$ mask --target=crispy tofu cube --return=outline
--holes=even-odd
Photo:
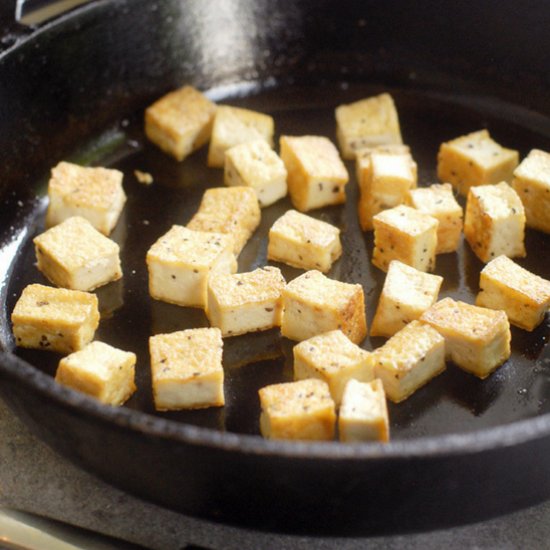
[[[358,204],[358,211],[361,228],[365,231],[373,229],[372,217],[385,209],[394,207],[404,203],[410,190],[417,186],[417,166],[409,152],[398,153],[394,152],[376,152],[362,154],[357,157],[356,165],[360,196]]]
[[[386,144],[402,144],[398,115],[393,99],[389,94],[384,93],[377,96],[371,97],[349,104],[338,106],[335,111],[337,127],[336,131],[339,145],[343,158],[351,160],[356,157],[357,152],[367,147]]]
[[[237,145],[227,150],[225,154],[224,175],[224,183],[228,186],[247,186],[252,188],[256,193],[257,198],[261,207],[269,206],[285,196],[287,192],[287,172],[283,162],[264,140],[256,140]]]
[[[214,116],[216,111],[216,105],[209,100],[200,92],[191,86],[185,86],[167,94],[148,107],[145,112],[145,132],[148,139],[169,155],[180,161],[205,144],[210,138]]]
[[[354,379],[365,382],[371,381],[374,377],[372,354],[362,349],[347,338],[341,330],[336,330],[314,336],[295,345],[293,349],[294,365],[294,376],[295,380],[314,378],[323,380],[328,384],[331,395],[337,407],[340,405],[346,384],[350,379]]]
[[[248,187],[210,188],[205,191],[198,211],[187,224],[188,228],[197,231],[212,232],[226,234],[232,236],[234,253],[237,257],[248,240],[260,223],[261,214],[259,204],[254,190]]]
[[[411,321],[419,319],[423,312],[436,302],[443,279],[439,276],[422,272],[394,259],[390,264],[370,331],[371,336],[380,336],[391,337]]]
[[[338,422],[340,440],[344,442],[378,441],[389,442],[389,420],[386,397],[382,381],[378,379],[367,382],[361,382],[355,379],[350,379],[345,388],[339,413]]]
[[[122,275],[118,244],[103,235],[93,227],[91,223],[82,217],[74,216],[42,233],[33,240],[35,247],[38,269],[55,285],[75,290],[89,291],[113,281],[120,279]]]
[[[305,273],[288,283],[283,291],[283,316],[281,328],[282,335],[292,340],[301,341],[316,335],[333,330],[341,330],[353,343],[359,343],[367,336],[367,329],[363,289],[360,284],[350,284],[331,279],[316,270],[312,270]]]
[[[168,232],[157,240],[150,248],[147,253],[146,260],[149,276],[149,293],[155,299],[183,306],[205,308],[207,303],[207,287],[208,279],[211,273],[234,273],[237,269],[237,263],[233,251],[233,241],[231,236],[215,233],[209,233],[191,230],[181,226],[174,225]]]
[[[337,149],[328,138],[321,136],[280,136],[280,155],[286,167],[288,175],[287,180],[289,193],[292,203],[296,209],[303,212],[330,205],[344,203],[346,198],[345,193],[345,186],[349,179],[348,173],[339,156]]]
[[[415,320],[411,322],[390,338],[384,345],[373,352],[373,357],[375,368],[375,376],[381,379],[387,396],[391,401],[398,403],[404,400],[436,376],[445,370],[445,339],[432,327]]]
[[[103,403],[116,406],[123,404],[136,391],[135,378],[135,371],[136,355],[113,347],[104,343],[96,341],[89,344],[84,348],[65,357],[59,362],[55,377],[56,382],[91,396]]]
[[[246,273],[230,274],[220,273],[211,275],[208,282],[208,297],[206,314],[212,326],[219,328],[224,336],[233,336],[257,331],[261,331],[280,326],[282,311],[282,299],[281,294],[285,284],[285,280],[278,268],[268,266]]]
[[[519,196],[524,206],[527,226],[550,234],[550,153],[534,149],[528,155],[515,170],[512,186]]]
[[[294,267],[306,269],[317,269],[323,272],[329,271],[332,265],[342,254],[342,248],[340,240],[340,229],[330,224],[293,210],[289,210],[275,222],[269,231],[267,255],[268,259],[285,263]]]
[[[374,246],[372,263],[383,271],[387,271],[392,260],[398,260],[420,271],[433,271],[435,267],[435,261],[437,242],[437,233],[439,222],[434,218],[417,210],[405,205],[401,205],[391,209],[385,210],[373,217],[374,233]]]
[[[524,245],[525,223],[526,219],[524,209],[520,199],[516,192],[505,181],[495,185],[479,186],[470,190],[467,201],[464,225],[464,234],[466,239],[474,252],[482,262],[487,262],[500,255],[505,255],[509,257],[523,257],[527,254]]]
[[[454,252],[457,250],[461,237],[463,225],[463,210],[454,197],[451,184],[445,183],[443,184],[434,184],[429,187],[413,189],[409,191],[409,195],[408,204],[418,210],[433,217],[439,221],[437,236],[437,241],[436,254],[440,254]]]
[[[480,274],[480,290],[476,299],[476,305],[487,308],[498,310],[504,310],[511,324],[528,331],[532,331],[542,322],[547,311],[550,306],[550,282],[524,269],[506,256],[499,256],[486,265]]]
[[[451,360],[462,369],[484,379],[509,358],[511,351],[510,346],[511,336],[509,323],[505,311],[497,311],[464,303],[450,298],[446,298],[436,303],[421,316],[420,320],[432,326],[445,338],[447,359]]]
[[[160,334],[150,337],[149,342],[153,396],[156,410],[166,410],[196,409],[224,405],[224,371],[222,365],[222,356],[223,342],[220,330],[216,328],[199,328],[179,331],[168,334]]]
[[[437,173],[440,181],[449,182],[463,195],[467,195],[470,187],[488,184],[495,184],[503,181],[512,182],[513,170],[517,167],[519,160],[519,155],[518,151],[505,148],[494,141],[487,130],[481,130],[452,140],[441,144],[438,155]]]
[[[208,154],[207,166],[223,168],[225,152],[232,147],[244,143],[260,139],[264,141],[271,147],[273,146],[274,120],[271,116],[251,110],[235,107],[222,105],[217,107],[213,125],[212,134]]]
[[[69,353],[81,349],[92,340],[99,323],[100,316],[98,308],[98,299],[94,294],[71,290],[54,288],[37,284],[31,284],[25,288],[16,304],[11,317],[13,325],[13,331],[17,346],[28,348],[44,349],[61,353]]]
[[[261,434],[266,438],[273,439],[304,440],[330,440],[334,439],[336,417],[335,406],[326,383],[317,379],[311,379],[293,382],[269,385],[259,390],[259,394],[261,406],[260,425]]]
[[[48,193],[49,203],[46,215],[46,226],[51,227],[60,223],[73,216],[79,216],[86,219],[99,231],[105,235],[109,235],[117,222],[126,200],[126,196],[122,186],[123,173],[117,170],[100,167],[93,168],[81,166],[66,162],[60,162],[51,170],[51,177],[48,184]]]

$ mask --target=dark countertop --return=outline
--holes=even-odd
[[[515,548],[525,550],[550,548],[550,502],[503,517],[470,526],[414,535],[376,538],[322,539],[264,534],[215,524],[181,515],[133,497],[103,482],[68,462],[35,437],[0,399],[0,505],[20,509],[69,523],[151,548],[162,550],[182,549],[189,545],[215,549],[269,549],[292,550],[337,548],[343,550],[364,548],[383,549],[457,549],[470,548],[503,550]]]

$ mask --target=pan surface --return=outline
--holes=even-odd
[[[179,421],[236,433],[259,434],[259,403],[256,391],[265,384],[292,380],[292,342],[282,339],[278,330],[225,339],[225,356],[227,405],[221,409],[156,413],[152,401],[148,348],[149,335],[209,325],[202,310],[176,306],[150,299],[144,258],[149,247],[174,224],[185,225],[197,209],[205,188],[223,185],[223,170],[206,168],[206,148],[181,163],[171,160],[143,138],[141,111],[130,119],[125,118],[82,151],[71,156],[76,162],[117,168],[124,172],[128,203],[112,237],[120,245],[124,279],[97,290],[103,317],[95,338],[137,353],[137,392],[126,407]],[[550,411],[550,404],[544,368],[537,365],[550,333],[549,319],[531,333],[513,328],[513,355],[509,361],[483,382],[453,366],[402,404],[390,405],[393,439],[462,433],[505,424]],[[405,142],[409,144],[419,167],[420,184],[436,182],[435,161],[440,142],[482,127],[488,127],[496,140],[525,154],[533,147],[550,150],[550,137],[534,132],[511,105],[503,112],[490,112],[491,104],[460,102],[457,98],[392,90],[399,111]],[[279,135],[326,135],[335,142],[334,107],[381,92],[380,87],[353,85],[281,88],[247,93],[244,97],[220,98],[225,102],[273,114]],[[365,291],[367,316],[370,326],[385,275],[371,264],[372,232],[362,233],[356,220],[357,188],[353,162],[346,163],[351,176],[346,205],[315,210],[310,215],[337,225],[342,231],[344,254],[327,275],[346,282],[361,283]],[[463,242],[458,253],[438,255],[436,272],[445,278],[440,297],[450,296],[473,304],[479,285],[479,273],[483,265]],[[39,175],[37,206],[29,236],[14,253],[19,255],[7,288],[7,311],[11,312],[24,286],[35,282],[50,284],[37,269],[32,237],[44,230],[44,184],[49,174]],[[288,198],[262,210],[262,223],[239,257],[239,272],[266,265],[267,231],[274,221],[292,206]],[[546,256],[550,240],[540,232],[527,231],[528,257],[517,262],[541,276],[550,277],[550,266]],[[54,375],[60,355],[16,348],[16,354],[49,375]],[[136,181],[135,169],[151,173],[156,181],[149,187]],[[272,264],[280,267],[287,281],[304,272],[281,264]],[[369,351],[383,344],[384,338],[367,338],[363,345]]]
[[[149,335],[208,325],[203,312],[153,301],[148,294],[145,255],[150,245],[174,224],[185,224],[195,212],[205,188],[223,185],[221,170],[207,169],[204,149],[178,164],[145,141],[141,125],[145,101],[82,138],[63,157],[83,164],[109,166],[122,170],[128,201],[112,237],[120,244],[124,278],[97,291],[103,318],[95,338],[137,353],[137,392],[121,410],[104,407],[79,394],[56,386],[52,378],[60,357],[55,354],[15,348],[8,318],[22,289],[31,282],[46,282],[35,266],[32,238],[43,230],[48,165],[33,171],[25,188],[14,187],[3,192],[2,258],[2,313],[0,335],[3,353],[1,363],[2,393],[30,425],[59,450],[106,479],[140,495],[182,511],[266,529],[326,533],[374,533],[426,529],[489,517],[549,497],[549,471],[535,458],[550,448],[550,353],[546,345],[550,332],[548,317],[532,334],[512,328],[512,359],[483,382],[453,366],[402,404],[390,406],[392,442],[388,445],[307,444],[263,441],[258,435],[259,405],[256,390],[265,384],[292,379],[292,343],[281,338],[277,330],[225,339],[226,406],[220,409],[157,414],[152,405],[147,344]],[[208,87],[211,98],[274,115],[277,135],[320,134],[335,140],[334,107],[387,90],[395,97],[404,137],[418,163],[420,185],[435,182],[436,155],[440,142],[486,126],[498,142],[519,150],[522,157],[534,147],[550,151],[550,120],[544,115],[490,95],[461,93],[446,89],[389,84],[361,78],[326,79],[311,66],[309,83],[266,78],[240,86]],[[373,316],[385,275],[371,265],[372,234],[360,232],[356,214],[357,188],[353,164],[347,164],[351,177],[345,205],[313,211],[312,215],[341,227],[344,253],[328,276],[364,285],[369,323]],[[473,303],[482,265],[465,243],[456,254],[438,256],[436,272],[445,277],[440,297],[449,296]],[[262,224],[239,257],[239,272],[266,264],[267,229],[291,204],[286,199],[262,211]],[[517,263],[550,279],[550,238],[528,229],[526,237],[528,256]],[[151,173],[155,181],[150,187],[139,184],[134,175],[135,169]],[[302,272],[279,264],[288,281]],[[374,350],[384,339],[366,338],[363,347]]]

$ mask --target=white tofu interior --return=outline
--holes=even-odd
[[[164,380],[155,385],[155,403],[158,410],[164,409],[173,410],[188,408],[198,408],[206,406],[212,403],[217,403],[223,399],[223,376],[219,375],[208,379],[202,378],[196,381],[190,380],[172,381]]]
[[[157,262],[151,262],[149,266],[149,279],[151,295],[155,298],[177,304],[186,305],[192,307],[204,307],[206,303],[206,289],[208,272],[202,267],[198,268],[194,268],[190,266],[184,266],[165,264]]]
[[[118,253],[100,258],[97,258],[89,261],[79,269],[74,272],[72,288],[83,291],[92,290],[116,278],[120,271],[120,262]]]

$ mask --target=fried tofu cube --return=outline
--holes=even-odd
[[[255,191],[248,187],[228,187],[206,189],[198,210],[187,225],[188,228],[197,231],[221,233],[229,235],[233,238],[233,249],[235,256],[238,256],[248,240],[259,225],[261,217],[261,212]]]
[[[481,130],[452,140],[441,144],[437,160],[437,172],[439,180],[443,182],[449,182],[463,195],[467,195],[470,187],[488,184],[495,184],[503,181],[512,182],[513,170],[517,167],[519,160],[519,155],[518,151],[505,148],[493,140],[487,130]]]
[[[283,162],[264,140],[256,140],[237,145],[227,150],[225,154],[224,175],[224,183],[228,186],[247,186],[252,188],[256,193],[257,198],[261,207],[269,206],[285,196],[287,192],[287,172]]]
[[[87,219],[98,231],[108,236],[116,224],[126,201],[126,197],[122,185],[123,173],[117,170],[100,167],[84,167],[67,162],[60,162],[51,170],[51,177],[48,184],[48,194],[49,202],[46,217],[46,226],[51,227],[60,223],[73,216],[79,216]]]
[[[353,103],[338,106],[335,111],[337,127],[336,132],[339,145],[343,158],[350,160],[356,158],[357,152],[367,147],[386,144],[401,144],[402,140],[399,123],[398,114],[392,97],[387,92],[377,96],[366,98]]]
[[[418,210],[433,217],[439,221],[437,236],[437,241],[436,254],[440,254],[454,252],[458,249],[462,232],[463,224],[463,210],[456,200],[453,193],[451,184],[446,183],[442,184],[434,184],[426,188],[420,188],[409,190],[408,204]]]
[[[293,206],[298,210],[303,212],[330,205],[345,203],[346,198],[345,193],[345,187],[350,177],[334,145],[328,138],[321,136],[280,136],[280,155],[286,167],[288,175],[287,179],[288,189]]]
[[[374,246],[372,263],[383,271],[387,271],[392,260],[398,260],[420,271],[433,271],[435,267],[435,260],[437,244],[437,233],[439,222],[431,216],[405,205],[401,205],[391,209],[385,210],[373,217],[374,235]]]
[[[480,290],[476,299],[476,305],[487,308],[498,310],[504,310],[511,324],[528,331],[534,330],[543,320],[550,305],[550,282],[524,269],[506,256],[499,256],[486,265],[480,274]]]
[[[136,357],[134,353],[121,350],[104,343],[96,341],[60,360],[55,377],[56,382],[91,396],[103,403],[115,406],[122,405],[136,391],[135,378],[135,369]]]
[[[305,273],[288,283],[283,291],[283,316],[281,328],[282,335],[292,340],[301,341],[316,335],[333,330],[340,330],[353,342],[358,344],[367,336],[367,329],[363,287],[359,284],[352,284],[330,279],[315,269]]]
[[[409,191],[417,186],[417,166],[409,152],[380,152],[376,151],[362,154],[357,157],[356,166],[360,195],[358,205],[358,211],[361,228],[365,231],[373,229],[372,217],[382,211],[402,204],[406,201]],[[402,148],[405,146],[396,146]]]
[[[163,411],[170,410],[193,409],[221,406],[225,405],[224,390],[224,371],[222,365],[223,342],[220,330],[216,328],[199,328],[179,331],[168,334],[160,334],[150,337],[149,342],[153,396],[156,409]]]
[[[445,339],[432,327],[416,320],[411,322],[390,338],[384,345],[373,352],[373,357],[375,368],[375,376],[381,379],[387,396],[391,401],[398,403],[406,399],[436,376],[445,370]]]
[[[78,291],[50,287],[38,284],[31,284],[24,289],[16,304],[11,316],[16,344],[21,347],[49,350],[61,353],[71,353],[82,348],[92,340],[99,323],[100,316],[98,308],[98,299],[94,294]]]
[[[380,336],[391,337],[411,321],[419,319],[423,312],[436,302],[443,279],[441,276],[425,273],[394,259],[390,264],[379,300],[376,312],[371,327],[371,336]]]
[[[524,206],[527,226],[550,234],[550,153],[534,149],[528,155],[515,170],[512,186],[520,198]]]
[[[167,94],[148,107],[145,112],[145,132],[148,139],[169,155],[180,161],[205,144],[210,138],[214,117],[216,110],[216,105],[207,98],[199,91],[191,86],[185,86]]]
[[[466,239],[474,252],[481,261],[485,263],[498,256],[503,255],[510,257],[523,257],[527,254],[524,246],[525,224],[526,220],[524,209],[520,199],[516,192],[505,181],[495,185],[478,186],[470,190],[467,201],[464,225],[464,234]]]
[[[378,378],[369,382],[361,382],[355,379],[350,379],[345,388],[338,417],[339,437],[341,441],[346,442],[377,441],[388,442],[390,434],[389,423],[389,418],[386,397],[382,381]]]
[[[206,314],[212,326],[219,328],[224,336],[233,336],[257,331],[261,331],[280,326],[282,313],[282,299],[281,294],[285,284],[285,280],[278,268],[268,266],[246,273],[230,274],[220,273],[211,275],[208,282],[208,297]]]
[[[295,380],[314,378],[323,380],[328,384],[331,395],[337,407],[340,405],[346,384],[350,379],[354,379],[365,382],[371,381],[374,377],[372,354],[362,349],[347,338],[341,330],[336,330],[314,336],[295,345],[293,349],[294,365],[294,376]]]
[[[232,147],[244,143],[260,139],[264,141],[271,147],[273,146],[274,120],[271,116],[251,110],[235,107],[223,105],[217,107],[214,120],[207,162],[209,167],[223,168],[225,152]]]
[[[323,381],[316,379],[298,381],[271,385],[259,389],[259,396],[261,405],[260,426],[261,433],[265,438],[274,439],[303,440],[330,440],[334,439],[336,416],[334,402],[331,397],[328,385]]]
[[[54,285],[74,290],[89,291],[113,281],[120,279],[122,275],[118,244],[106,237],[94,228],[90,222],[83,218],[74,216],[55,226],[34,238],[34,242],[38,268]]]
[[[329,271],[333,263],[342,255],[342,248],[340,240],[340,229],[330,224],[293,210],[289,210],[275,222],[269,231],[267,255],[268,259],[285,263],[294,267],[306,269],[317,269],[322,272]]]
[[[209,276],[214,273],[235,273],[237,269],[237,263],[233,251],[233,240],[230,236],[219,233],[211,233],[196,231],[180,226],[174,225],[168,232],[157,240],[149,249],[146,256],[149,278],[149,294],[155,299],[178,305],[191,307],[206,308],[207,302],[207,285]]]
[[[449,298],[438,301],[422,315],[420,320],[432,326],[445,338],[447,359],[452,360],[456,365],[480,378],[484,379],[509,358],[511,351],[510,345],[511,337],[509,322],[504,311],[498,311],[472,305]]]

